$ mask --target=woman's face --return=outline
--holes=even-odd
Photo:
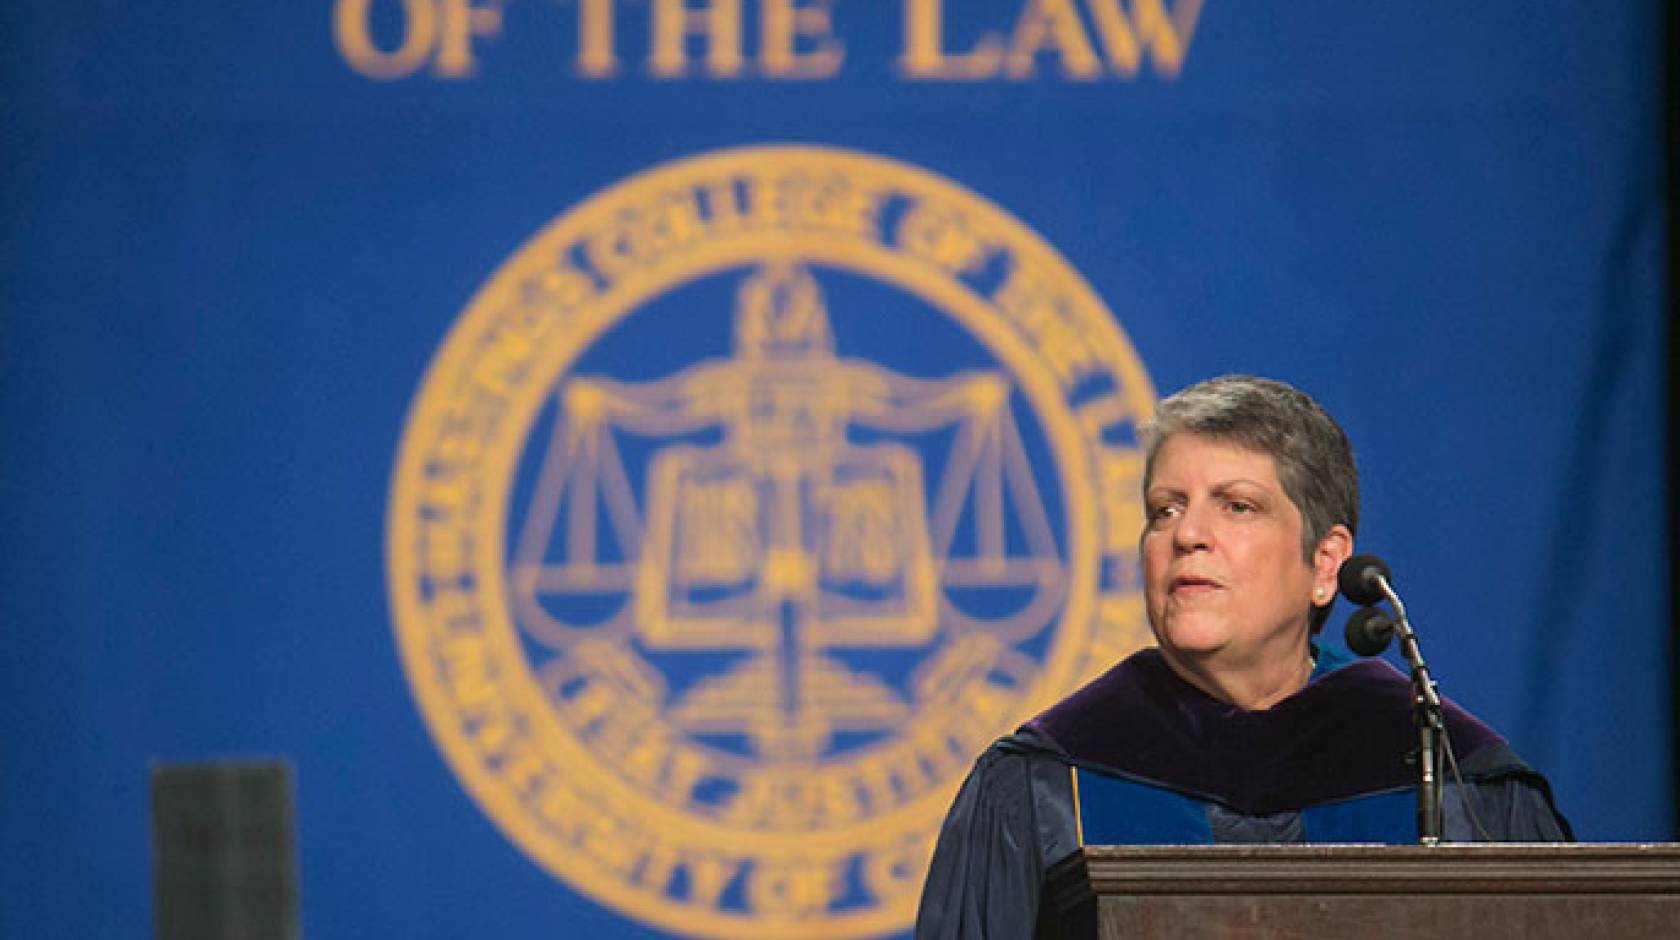
[[[1142,548],[1148,614],[1155,636],[1169,656],[1230,669],[1273,666],[1279,657],[1301,657],[1316,586],[1323,591],[1323,575],[1302,558],[1302,516],[1278,481],[1273,458],[1236,444],[1191,434],[1178,434],[1168,438],[1158,449],[1146,498],[1147,519]]]

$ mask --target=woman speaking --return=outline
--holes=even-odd
[[[1247,376],[1226,376],[1196,384],[1164,400],[1144,432],[1146,521],[1140,544],[1147,613],[1158,646],[1140,651],[990,748],[977,762],[946,817],[924,890],[916,930],[917,940],[1031,937],[1045,871],[1084,844],[1155,844],[1416,841],[1417,767],[1408,761],[1418,745],[1411,680],[1381,660],[1351,661],[1312,641],[1330,613],[1340,565],[1351,555],[1358,518],[1357,474],[1347,436],[1317,402],[1285,384]],[[1449,701],[1443,715],[1459,773],[1448,780],[1442,802],[1443,838],[1453,841],[1558,841],[1571,837],[1542,777],[1525,765],[1496,733]]]

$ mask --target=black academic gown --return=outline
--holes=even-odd
[[[1406,759],[1417,748],[1410,679],[1380,660],[1353,661],[1324,650],[1306,687],[1269,709],[1250,713],[1211,698],[1173,674],[1157,649],[1137,653],[993,746],[979,758],[946,816],[925,887],[915,931],[916,940],[1023,940],[1032,936],[1042,881],[1049,868],[1084,844],[1167,844],[1317,842],[1415,842],[1416,770]],[[1444,715],[1464,785],[1448,780],[1443,800],[1444,836],[1448,841],[1563,841],[1573,838],[1567,823],[1554,807],[1546,780],[1523,763],[1497,734],[1449,700]]]

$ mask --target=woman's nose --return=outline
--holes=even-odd
[[[1185,552],[1208,548],[1211,544],[1212,534],[1212,523],[1206,504],[1201,502],[1193,502],[1185,506],[1173,530],[1174,545],[1176,549]]]

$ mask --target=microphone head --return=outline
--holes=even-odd
[[[1338,573],[1338,586],[1342,594],[1355,604],[1363,606],[1374,604],[1382,600],[1385,596],[1376,578],[1392,583],[1392,576],[1385,562],[1373,555],[1363,554],[1350,557],[1341,566]]]
[[[1363,607],[1350,616],[1345,626],[1344,635],[1348,648],[1359,656],[1373,656],[1382,653],[1387,647],[1395,631],[1395,622],[1380,610],[1374,607]]]

